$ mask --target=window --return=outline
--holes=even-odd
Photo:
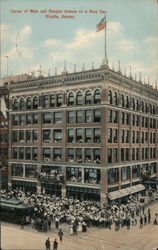
[[[74,111],[68,111],[68,123],[74,123],[75,121],[75,116]]]
[[[108,163],[112,163],[112,148],[109,148],[108,151]]]
[[[139,148],[136,148],[136,160],[139,160]]]
[[[112,143],[112,129],[110,127],[108,130],[108,143]]]
[[[78,143],[82,143],[82,129],[78,128],[80,129],[76,129],[76,142]]]
[[[117,183],[119,180],[119,169],[117,168],[113,168],[115,169],[109,169],[108,172],[108,183],[110,184]]]
[[[148,148],[145,148],[145,159],[148,159]]]
[[[38,113],[33,113],[33,124],[38,124]]]
[[[112,104],[112,91],[110,89],[109,92],[108,98],[109,104]]]
[[[19,149],[19,159],[24,159],[24,149],[25,148],[21,147]]]
[[[27,109],[31,109],[31,98],[29,96],[26,101],[26,107]]]
[[[49,96],[48,95],[44,95],[43,98],[43,104],[44,108],[48,108],[49,106]]]
[[[50,124],[51,122],[51,113],[49,112],[50,113],[47,112],[45,113],[43,113],[43,123],[46,124]]]
[[[25,154],[26,160],[30,160],[31,158],[31,148],[30,147],[26,147],[25,150]]]
[[[124,143],[125,139],[125,130],[122,129],[121,132],[121,142]]]
[[[121,170],[121,180],[125,180],[130,178],[130,166],[126,166],[128,167],[122,167]]]
[[[114,109],[113,114],[114,123],[118,123],[118,111],[115,111]]]
[[[36,148],[32,148],[32,160],[38,160],[38,149]]]
[[[68,98],[68,106],[74,105],[74,95],[71,91],[71,93],[69,93]]]
[[[30,114],[26,114],[26,124],[28,125],[32,123],[32,115]]]
[[[125,113],[126,126],[127,124],[128,126],[130,122],[130,118],[129,113]]]
[[[116,92],[114,92],[114,105],[116,105],[117,107],[118,103],[118,97]]]
[[[126,148],[126,161],[129,161],[129,148]]]
[[[132,148],[132,160],[135,161],[135,148]]]
[[[121,112],[121,118],[122,124],[125,124],[125,116],[124,112]]]
[[[124,162],[125,160],[125,155],[124,152],[125,154],[125,149],[123,148],[121,148],[121,161]]]
[[[91,157],[91,149],[86,148],[85,151],[85,159],[86,163],[91,163],[92,158]]]
[[[86,128],[85,131],[85,142],[87,143],[91,143],[92,141],[92,129],[90,128]]]
[[[114,129],[113,140],[114,143],[118,143],[118,129]]]
[[[31,142],[31,131],[30,130],[26,130],[26,140],[27,144],[29,142]]]
[[[130,97],[126,96],[126,108],[129,108],[130,105],[129,98]]]
[[[137,98],[136,105],[136,110],[139,111],[139,100]]]
[[[123,94],[121,97],[121,106],[124,107],[125,107],[125,102]]]
[[[135,115],[132,115],[132,125],[135,126]]]
[[[62,94],[57,94],[57,105],[58,107],[62,106]]]
[[[94,163],[100,164],[101,162],[100,149],[94,149]]]
[[[19,138],[20,142],[24,142],[24,130],[19,130]]]
[[[13,103],[13,110],[18,110],[18,100],[16,98]]]
[[[14,127],[16,125],[18,125],[18,115],[13,115],[13,123]]]
[[[76,122],[78,123],[82,123],[83,119],[83,111],[77,111],[76,114]]]
[[[18,142],[18,131],[14,130],[16,131],[13,131],[13,142]]]
[[[136,126],[139,126],[140,122],[140,120],[138,115],[136,115]]]
[[[43,142],[50,142],[51,138],[51,130],[49,129],[45,130],[43,130]]]
[[[145,113],[148,113],[148,105],[149,104],[145,103]]]
[[[74,162],[74,149],[72,148],[68,148],[68,153],[67,157],[69,162]]]
[[[77,148],[76,151],[76,159],[78,163],[82,163],[82,148]]]
[[[132,98],[132,109],[135,110],[135,100],[136,99]]]
[[[68,141],[69,143],[73,143],[74,141],[74,129],[68,129]]]
[[[135,143],[135,131],[133,131],[132,136],[132,143]]]
[[[37,174],[37,166],[35,165],[25,165],[25,177],[28,177],[35,178]]]
[[[55,94],[52,94],[50,97],[50,107],[55,107],[55,102],[56,102],[55,98]]]
[[[118,162],[118,150],[119,149],[115,148],[113,150],[113,162]]]
[[[142,127],[146,126],[145,125],[145,117],[142,117]]]
[[[94,122],[100,122],[101,120],[101,110],[97,109],[95,110],[94,111]]]
[[[86,123],[91,122],[92,122],[92,110],[86,110],[85,113],[85,121]]]
[[[20,115],[19,116],[19,125],[24,125],[25,120],[25,116],[22,114]]]
[[[143,144],[145,140],[145,136],[143,135],[145,135],[143,131],[142,133],[142,142]]]
[[[101,129],[99,128],[95,128],[94,131],[94,143],[100,143],[101,139]]]
[[[94,169],[85,168],[84,175],[85,184],[86,183],[96,184],[100,183],[100,170]]]
[[[142,100],[141,105],[141,109],[143,113],[144,111],[144,102]]]
[[[12,176],[18,176],[23,177],[23,168],[22,164],[12,164]]]
[[[82,172],[81,168],[75,168],[71,167],[73,168],[68,167],[67,169],[66,167],[66,177],[67,181],[77,182],[81,182],[82,180]]]
[[[23,97],[21,100],[20,98],[20,110],[24,110],[25,105]]]
[[[19,148],[15,147],[13,149],[13,159],[17,159],[18,157],[18,149]]]
[[[38,107],[38,97],[36,95],[33,99],[33,109],[37,109]]]
[[[129,130],[126,130],[126,143],[129,143],[130,134]]]
[[[36,143],[38,142],[38,131],[37,130],[33,130],[32,133],[33,142]]]
[[[139,143],[139,131],[136,131],[136,143]]]
[[[111,123],[112,123],[113,119],[112,121],[112,110],[108,110],[108,122]]]
[[[51,152],[50,148],[43,148],[43,157],[44,161],[49,161],[51,156]]]
[[[91,104],[91,93],[89,89],[87,92],[86,90],[85,97],[85,104]]]
[[[54,161],[61,161],[62,155],[62,149],[60,148],[54,148],[53,153],[54,151]]]
[[[55,129],[54,132],[54,142],[57,143],[61,143],[62,139],[62,130],[60,129]]]
[[[134,165],[136,166],[132,166],[132,177],[135,178],[136,178],[140,177],[140,166],[138,165]]]
[[[82,105],[83,103],[83,96],[81,91],[79,91],[76,96],[76,105]]]
[[[100,90],[96,89],[98,90],[95,90],[94,95],[94,104],[97,104],[101,103],[101,94]]]
[[[145,117],[145,127],[148,128],[148,119],[149,118]]]

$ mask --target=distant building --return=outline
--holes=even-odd
[[[55,194],[64,197],[75,197],[79,198],[101,200],[103,203],[109,199],[113,200],[119,198],[126,197],[131,194],[136,193],[144,189],[142,182],[145,175],[151,179],[158,178],[158,91],[150,86],[142,84],[142,82],[133,80],[132,76],[129,78],[108,68],[100,68],[81,72],[69,73],[48,77],[41,79],[30,79],[10,84],[9,129],[9,186],[14,188],[18,187],[26,191],[29,190],[46,193]]]
[[[8,113],[9,97],[9,93],[7,87],[0,87],[0,187],[7,187],[8,185],[8,117],[9,119]]]
[[[26,74],[19,74],[21,75],[8,76],[1,79],[1,86],[5,86],[5,85],[9,86],[10,84],[11,82],[12,84],[17,82],[29,80],[34,79],[36,78],[32,75]]]

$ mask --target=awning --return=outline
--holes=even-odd
[[[145,189],[145,187],[141,184],[133,186],[123,189],[122,189],[112,192],[109,193],[108,196],[110,199],[111,200],[119,199],[120,198],[133,194],[137,192],[139,192]]]

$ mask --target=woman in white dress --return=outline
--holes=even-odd
[[[69,230],[69,234],[72,235],[73,235],[73,225],[71,223]]]

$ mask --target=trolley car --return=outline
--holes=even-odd
[[[11,222],[12,223],[23,224],[30,223],[30,220],[31,210],[30,206],[29,206],[25,204],[21,201],[17,199],[7,199],[1,198],[0,203],[0,215],[1,221]]]

